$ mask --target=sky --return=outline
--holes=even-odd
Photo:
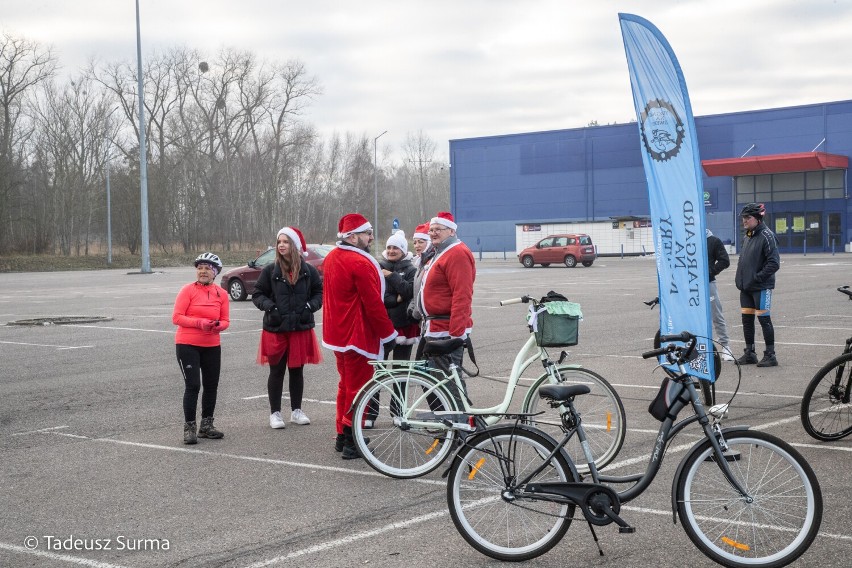
[[[632,13],[652,21],[668,39],[682,67],[695,116],[852,99],[852,0],[592,0],[360,0],[139,0],[143,55],[183,46],[212,55],[224,47],[248,50],[270,63],[299,59],[324,90],[303,115],[324,135],[350,133],[371,139],[387,131],[377,142],[381,153],[400,159],[405,136],[422,131],[436,142],[436,159],[448,160],[448,140],[583,127],[595,120],[600,125],[635,120],[618,12]],[[136,21],[134,0],[0,0],[0,31],[53,46],[67,77],[79,72],[90,58],[136,62]]]

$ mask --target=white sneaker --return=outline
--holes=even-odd
[[[735,358],[728,347],[726,346],[721,349],[720,352],[721,359],[725,361],[733,361],[736,359]]]
[[[300,425],[306,425],[310,424],[310,419],[306,415],[301,409],[294,409],[291,414],[290,422]]]
[[[364,428],[367,429],[372,429],[374,426],[374,421],[368,419],[364,421]]]
[[[270,423],[270,427],[274,429],[282,429],[286,428],[286,424],[282,419],[280,411],[275,411],[277,412],[271,413],[269,421]]]

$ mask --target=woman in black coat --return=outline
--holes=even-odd
[[[263,327],[257,361],[270,367],[267,385],[270,408],[270,427],[279,429],[287,427],[280,413],[285,369],[289,369],[289,386],[291,410],[290,421],[301,426],[311,422],[301,408],[304,387],[303,368],[305,364],[316,364],[322,361],[319,345],[314,330],[314,313],[322,307],[322,279],[317,269],[303,260],[302,255],[306,253],[306,245],[301,232],[296,227],[284,227],[277,233],[276,260],[263,269],[252,293],[252,302],[264,312]]]

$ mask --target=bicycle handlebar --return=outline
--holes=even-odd
[[[851,301],[852,299],[852,291],[849,290],[850,287],[848,285],[837,288],[837,292],[838,291],[848,296]]]
[[[645,359],[655,357],[669,353],[675,350],[676,346],[674,344],[670,344],[663,347],[646,352],[642,354],[642,358]]]
[[[504,306],[514,304],[524,303],[528,303],[530,299],[528,296],[521,296],[523,297],[516,298],[500,301],[500,306]]]
[[[686,343],[695,336],[688,331],[684,331],[679,334],[671,335],[660,335],[660,341],[664,343],[667,342],[678,341]]]

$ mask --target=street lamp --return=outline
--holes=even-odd
[[[379,225],[378,216],[378,206],[377,171],[377,140],[382,136],[387,133],[387,129],[374,138],[374,224],[374,237],[377,243],[379,239],[378,227]]]
[[[142,67],[139,4],[139,0],[136,0],[137,60],[138,97],[139,105],[138,111],[139,129],[140,161],[141,236],[141,252],[142,258],[141,273],[151,273],[149,250],[149,238],[148,215],[146,137],[144,117],[144,97]]]

